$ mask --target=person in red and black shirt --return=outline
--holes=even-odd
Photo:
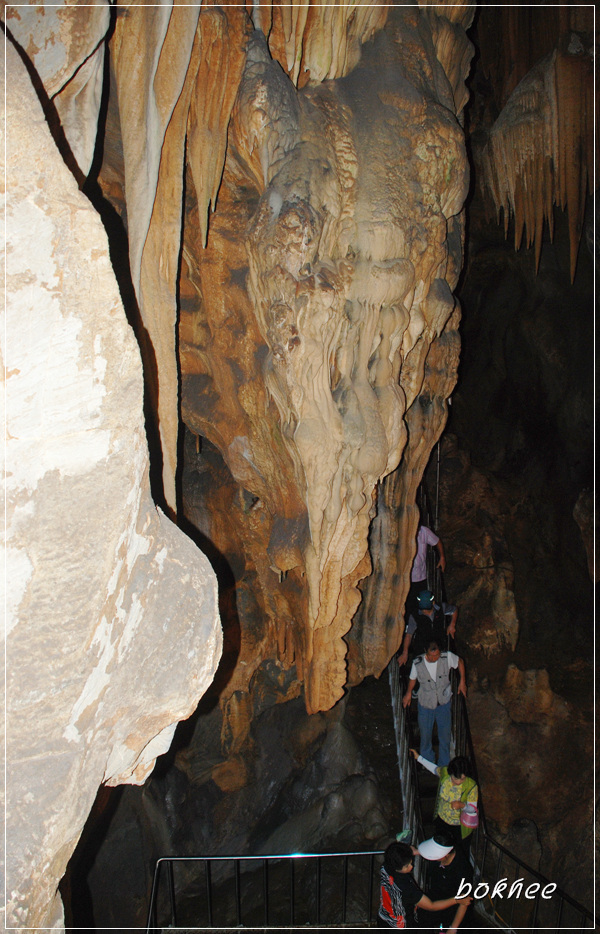
[[[376,927],[415,928],[416,924],[414,913],[416,906],[431,911],[442,911],[465,901],[469,902],[473,899],[458,899],[454,897],[433,901],[422,891],[413,878],[412,873],[414,856],[417,851],[406,843],[392,843],[385,851],[383,865],[381,871],[381,884],[380,905]]]

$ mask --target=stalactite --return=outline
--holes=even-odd
[[[472,24],[476,5],[470,1],[457,4],[443,3],[433,3],[429,0],[420,0],[419,5],[424,11],[431,28],[436,54],[447,76],[452,88],[456,115],[461,114],[468,100],[469,94],[465,84],[474,50],[472,45],[465,32]]]
[[[272,55],[282,66],[298,87],[344,76],[358,63],[361,45],[385,25],[389,9],[384,5],[374,5],[368,0],[356,2],[349,0],[333,5],[322,5],[314,0],[290,4],[276,0],[272,5],[273,25],[269,38],[269,47]]]
[[[475,156],[481,167],[480,181],[483,191],[491,197],[497,212],[504,211],[505,232],[511,215],[515,221],[515,248],[519,249],[524,233],[527,246],[535,245],[536,269],[539,261],[544,220],[549,222],[551,235],[553,204],[566,209],[569,217],[571,278],[574,276],[587,190],[591,190],[594,168],[592,155],[593,125],[593,76],[591,58],[582,51],[556,50],[530,71],[516,88],[490,131],[486,144]]]

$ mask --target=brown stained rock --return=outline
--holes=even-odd
[[[473,666],[469,702],[470,724],[477,754],[477,765],[484,795],[485,813],[491,832],[523,859],[551,878],[557,878],[557,866],[565,861],[564,841],[572,835],[575,841],[593,826],[592,803],[588,790],[593,782],[593,762],[588,754],[589,714],[578,699],[565,701],[550,689],[546,669],[522,671],[509,664],[504,682],[500,673],[489,678],[477,677]],[[591,889],[590,874],[586,859],[588,850],[582,848],[579,880],[570,879],[574,897],[588,899]],[[535,862],[535,852],[540,853],[539,842],[532,848],[524,832],[531,821],[541,844],[541,864]],[[583,675],[580,682],[584,688],[587,680]]]
[[[217,765],[212,771],[210,776],[220,790],[226,793],[233,793],[244,787],[248,781],[247,767],[243,758],[234,756],[228,758],[224,763]]]
[[[191,241],[185,252],[187,267],[197,279],[196,321],[204,320],[203,330],[182,316],[185,419],[195,430],[208,435],[222,450],[235,478],[266,504],[272,517],[273,497],[263,491],[273,454],[287,466],[283,502],[296,490],[298,523],[309,522],[310,542],[298,540],[299,549],[280,556],[270,550],[281,573],[297,568],[307,578],[308,614],[297,623],[295,662],[302,661],[308,710],[327,709],[340,697],[346,675],[344,636],[361,599],[356,584],[370,572],[367,542],[375,484],[398,464],[407,438],[402,416],[422,388],[429,345],[440,337],[455,306],[449,285],[439,274],[448,264],[447,221],[460,211],[466,190],[466,163],[460,129],[447,110],[427,101],[423,73],[409,93],[403,80],[417,72],[417,62],[403,58],[400,29],[414,30],[414,16],[390,28],[390,36],[363,47],[363,59],[343,83],[297,93],[254,36],[230,131],[231,149],[203,263]],[[241,434],[226,409],[236,402],[228,389],[247,370],[248,350],[228,344],[228,357],[216,366],[215,345],[206,339],[219,315],[263,357],[264,390],[252,365],[244,398],[263,390],[278,408],[278,431],[273,437],[257,432],[256,422]],[[454,385],[457,358],[446,339],[444,351],[451,361],[448,371],[442,356],[429,393],[438,392],[442,403],[429,431],[421,432],[431,413],[419,417],[418,462],[411,467],[417,477],[446,419],[443,401]],[[210,371],[210,410],[192,401],[193,381],[185,376],[189,366]],[[425,78],[440,66],[419,46]],[[214,250],[219,250],[218,277],[207,279]],[[232,303],[224,300],[222,282],[236,282]],[[383,80],[378,72],[382,55],[392,65]],[[246,266],[249,303],[242,290]],[[194,329],[203,345],[194,350]],[[456,332],[457,316],[446,334]]]
[[[237,486],[228,487],[229,515],[219,506],[212,521],[213,542],[242,542],[245,578],[239,591],[252,605],[252,617],[242,615],[238,641],[228,636],[235,668],[221,702],[248,688],[258,666],[272,659],[286,674],[280,697],[296,697],[303,686],[308,711],[330,708],[342,694],[347,678],[347,635],[361,598],[357,585],[372,569],[366,540],[375,511],[375,488],[400,462],[401,544],[390,565],[401,582],[393,606],[402,602],[416,520],[412,506],[419,479],[446,417],[446,400],[456,381],[458,312],[452,295],[461,263],[462,207],[468,183],[462,131],[454,113],[456,88],[444,73],[427,19],[414,9],[390,11],[368,5],[354,10],[311,6],[306,15],[278,7],[273,12],[273,40],[293,80],[271,59],[259,35],[248,40],[250,20],[238,9],[118,7],[111,45],[111,96],[101,186],[116,198],[128,231],[131,272],[144,330],[146,384],[161,438],[164,492],[168,505],[175,507],[178,365],[182,373],[181,411],[188,428],[216,445]],[[381,668],[402,637],[398,619],[385,635],[379,612],[366,647],[353,640],[350,678]],[[247,735],[249,719],[244,706],[226,711],[223,733],[234,750]],[[174,328],[180,301],[179,360]],[[118,762],[113,777],[121,778],[128,766]],[[180,255],[184,193],[183,251]]]
[[[516,723],[539,723],[545,719],[565,719],[568,715],[568,708],[566,703],[553,692],[550,686],[548,672],[544,669],[534,669],[526,671],[519,670],[516,665],[510,664],[507,669],[500,696],[511,720]]]
[[[587,488],[580,492],[573,510],[573,517],[580,529],[582,541],[586,551],[589,575],[592,582],[596,582],[598,578],[596,563],[596,553],[594,545],[595,537],[595,498],[593,492]]]
[[[239,534],[256,577],[256,599],[265,612],[265,624],[243,620],[260,652],[237,671],[229,692],[246,685],[259,659],[276,656],[287,669],[294,664],[310,710],[329,708],[341,695],[346,677],[346,635],[361,598],[356,584],[371,571],[367,541],[376,484],[399,464],[411,424],[408,505],[445,418],[444,400],[455,382],[455,353],[441,341],[451,358],[424,393],[442,403],[415,417],[414,404],[428,378],[426,359],[431,345],[456,329],[446,324],[455,309],[452,293],[461,263],[461,212],[468,179],[461,127],[454,116],[457,69],[448,83],[451,40],[438,41],[429,28],[437,16],[365,6],[354,11],[312,7],[305,12],[276,7],[259,13],[271,29],[270,42],[291,80],[271,58],[258,29],[248,41],[250,22],[239,9],[172,13],[134,8],[119,14],[111,45],[114,90],[109,108],[109,129],[121,128],[123,156],[107,147],[101,183],[107,193],[119,192],[118,166],[122,162],[131,266],[150,349],[145,355],[146,378],[161,437],[165,499],[174,506],[177,379],[174,324],[178,294],[181,299],[179,343],[183,418],[191,430],[214,443],[249,501]],[[187,131],[187,185],[181,277],[177,282],[184,136]],[[469,20],[470,3],[448,12],[459,45],[459,23]],[[412,557],[406,552],[397,571],[404,576]],[[134,48],[154,51],[137,61]],[[213,210],[207,235],[207,205]],[[385,664],[379,651],[375,671]]]
[[[389,10],[383,5],[360,4],[353,7],[351,11],[341,5],[320,6],[310,3],[306,5],[288,4],[275,0],[271,7],[260,8],[260,22],[254,22],[269,38],[269,50],[299,88],[310,82],[316,85],[324,80],[339,78],[349,73],[359,60],[362,45],[384,26]]]
[[[6,118],[6,274],[6,329],[2,328],[2,357],[8,373],[6,468],[8,618],[6,649],[7,851],[8,927],[62,926],[62,906],[56,890],[101,784],[142,783],[159,755],[168,749],[177,721],[190,715],[213,677],[221,649],[215,578],[205,557],[154,505],[150,496],[139,351],[124,315],[102,225],[61,160],[26,71],[10,43],[6,45],[9,82]]]
[[[200,7],[133,7],[119,13],[110,48],[121,130],[130,268],[142,320],[152,348],[144,361],[146,378],[161,441],[164,496],[171,509],[175,509],[178,374],[175,356],[176,282],[180,239],[182,174],[167,168],[182,165],[189,103],[199,59],[196,30]],[[153,50],[148,55],[139,55],[140,49]]]
[[[568,206],[571,282],[574,278],[585,207],[586,192],[591,192],[594,173],[593,132],[593,60],[580,43],[571,49],[564,37],[557,48],[535,65],[515,88],[490,131],[486,144],[475,154],[481,166],[480,183],[498,213],[502,207],[506,232],[510,218],[514,216],[515,249],[519,248],[522,237],[528,246],[535,245],[537,269],[542,246],[542,233],[546,220],[552,232],[554,204]]]

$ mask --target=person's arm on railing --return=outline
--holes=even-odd
[[[459,899],[455,897],[433,901],[428,896],[423,895],[418,903],[416,907],[423,908],[430,911],[441,911],[451,907],[465,903],[464,911],[473,900],[471,896]]]
[[[458,693],[462,694],[466,699],[467,693],[465,667],[463,659],[459,657],[458,660],[458,669],[460,677],[460,680],[458,688]]]
[[[437,550],[439,555],[439,559],[437,564],[437,568],[438,568],[444,573],[445,571],[446,561],[444,549],[443,544],[440,538],[438,538],[438,542],[435,546]]]
[[[463,920],[469,905],[468,900],[464,898],[458,906],[458,907],[451,926],[447,930],[447,934],[455,934],[460,925]]]
[[[411,614],[407,620],[401,654],[398,657],[398,663],[400,667],[406,664],[408,659],[408,652],[410,644],[417,627],[416,622],[412,614]]]
[[[434,774],[439,776],[439,769],[437,765],[425,759],[420,755],[416,749],[410,748],[410,753],[418,763],[422,764],[427,770]]]
[[[399,667],[401,667],[407,663],[408,657],[408,652],[410,644],[412,640],[412,633],[406,632],[404,636],[403,644],[401,653],[397,658]]]
[[[404,695],[402,700],[402,704],[404,708],[408,707],[410,705],[412,697],[412,692],[416,684],[417,679],[409,679],[407,690]]]
[[[452,637],[455,637],[456,633],[456,626],[458,614],[458,609],[456,606],[451,614],[451,618],[446,630],[447,634]]]

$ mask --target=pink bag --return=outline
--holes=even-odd
[[[460,822],[463,826],[472,830],[477,828],[479,821],[478,808],[473,804],[467,803],[461,811]]]

